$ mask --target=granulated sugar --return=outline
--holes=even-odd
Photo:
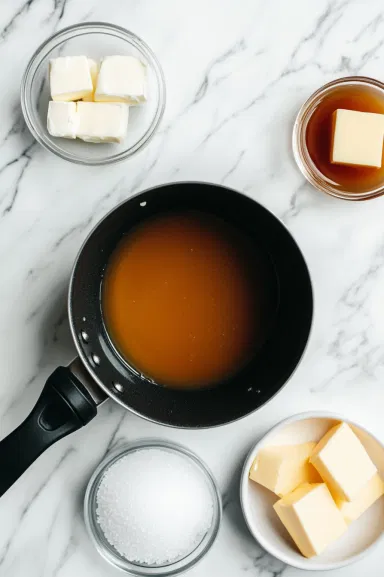
[[[132,562],[160,565],[186,556],[196,548],[212,524],[213,514],[213,499],[208,485],[203,475],[196,466],[181,455],[159,448],[149,448],[140,450],[128,454],[117,461],[107,470],[101,481],[97,494],[97,520],[107,540],[123,557]]]

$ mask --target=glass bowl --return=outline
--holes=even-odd
[[[292,142],[294,158],[300,170],[307,180],[317,189],[328,194],[341,199],[358,201],[362,200],[366,200],[380,196],[384,194],[384,182],[378,186],[360,192],[350,191],[344,188],[336,182],[326,177],[316,166],[311,158],[307,147],[306,138],[306,132],[309,121],[313,113],[325,97],[340,87],[366,87],[373,90],[384,100],[384,84],[375,79],[359,76],[352,76],[339,79],[326,84],[315,92],[309,98],[300,109],[294,124]]]
[[[114,566],[132,575],[139,576],[167,576],[179,574],[191,568],[202,559],[212,546],[218,534],[222,515],[222,507],[220,493],[214,477],[206,465],[192,452],[180,445],[166,441],[151,439],[147,439],[124,446],[108,456],[98,466],[91,477],[86,490],[84,504],[84,514],[86,527],[93,543],[102,557]],[[212,495],[213,509],[212,524],[197,547],[185,557],[163,565],[150,565],[131,562],[124,558],[106,539],[97,520],[96,511],[97,507],[96,498],[100,483],[107,469],[117,461],[129,453],[149,448],[159,448],[180,455],[194,465],[198,471],[203,476]]]
[[[118,26],[104,23],[86,23],[68,27],[53,35],[39,47],[30,60],[23,77],[21,87],[21,106],[27,126],[37,141],[48,150],[66,160],[85,165],[105,165],[124,160],[143,148],[154,135],[163,115],[165,104],[165,84],[163,72],[157,58],[145,42],[132,33]],[[49,60],[58,56],[75,55],[85,55],[97,60],[105,56],[117,54],[135,56],[147,65],[147,84],[148,100],[142,106],[131,106],[127,138],[121,144],[99,143],[88,143],[78,139],[74,140],[52,137],[47,130],[47,113],[50,97],[48,71]]]

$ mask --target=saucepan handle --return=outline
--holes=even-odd
[[[59,367],[49,377],[39,398],[31,413],[20,426],[0,442],[0,496],[4,494],[23,473],[37,458],[43,452],[55,442],[85,425],[96,416],[97,406],[95,401],[77,377],[68,367]]]

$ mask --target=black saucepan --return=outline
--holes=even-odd
[[[0,443],[0,495],[4,493],[40,454],[57,440],[87,424],[97,414],[97,405],[109,396],[129,410],[149,420],[174,427],[197,428],[211,427],[234,421],[258,409],[279,391],[298,365],[308,340],[313,315],[313,297],[308,269],[299,248],[283,224],[267,210],[251,199],[230,189],[215,185],[191,182],[166,185],[148,190],[128,200],[113,210],[97,225],[84,244],[75,263],[70,284],[68,310],[70,325],[79,358],[68,367],[58,367],[49,378],[32,412],[20,426]],[[121,359],[111,343],[104,327],[100,302],[100,291],[104,271],[110,255],[123,234],[143,220],[157,213],[184,209],[198,210],[214,214],[239,228],[263,250],[273,266],[275,278],[276,304],[274,323],[266,342],[250,364],[229,381],[212,389],[184,391],[159,386],[142,376]]]

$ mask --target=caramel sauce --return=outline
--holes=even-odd
[[[330,160],[332,137],[332,115],[336,109],[343,109],[384,114],[384,100],[380,93],[373,88],[360,86],[345,86],[335,88],[321,101],[309,120],[306,131],[306,142],[309,155],[320,172],[329,179],[344,189],[353,192],[363,192],[381,186],[384,181],[384,154],[381,168],[351,166],[332,164]]]
[[[116,248],[108,263],[102,289],[102,307],[106,328],[114,345],[125,360],[143,374],[159,384],[177,388],[195,388],[211,386],[226,380],[249,362],[266,338],[270,319],[268,280],[271,276],[271,266],[264,255],[244,236],[227,223],[211,215],[195,212],[163,214],[147,220],[125,236]]]

